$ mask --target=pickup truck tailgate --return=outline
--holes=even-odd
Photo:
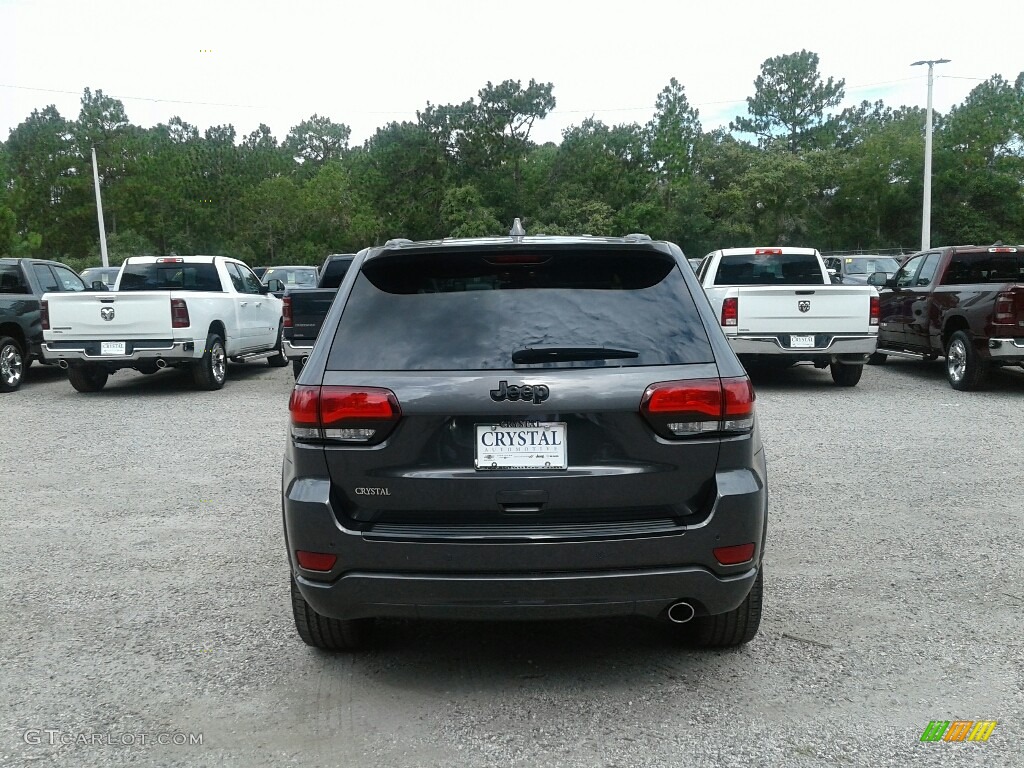
[[[337,294],[338,290],[333,288],[289,291],[288,295],[291,299],[293,329],[292,334],[292,341],[296,343],[312,345],[315,340]]]
[[[834,286],[782,287],[744,287],[737,289],[738,303],[738,331],[783,333],[790,332],[843,333],[869,332],[870,298],[874,290],[866,286]]]
[[[47,294],[43,297],[47,301],[50,327],[54,339],[83,340],[110,339],[123,340],[171,338],[171,301],[167,291],[149,292],[98,292]]]

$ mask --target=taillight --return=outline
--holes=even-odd
[[[283,320],[283,328],[293,328],[292,313],[292,301],[291,296],[285,295],[283,298],[283,306],[282,310]]]
[[[170,301],[171,307],[171,314],[172,328],[186,328],[190,326],[190,319],[188,309],[185,300],[172,298]]]
[[[721,312],[721,325],[725,327],[738,325],[738,297],[729,297],[724,299]]]
[[[1017,325],[1014,295],[1012,292],[1003,292],[997,295],[993,317],[993,323],[1003,325]]]
[[[870,326],[875,326],[879,325],[880,311],[880,298],[877,296],[870,296],[869,323]]]
[[[755,248],[755,255],[782,255],[782,248]]]
[[[999,247],[992,247],[988,248],[988,252],[993,253],[1016,253],[1018,248],[1014,247],[1001,246]]]
[[[658,383],[646,388],[641,404],[641,411],[658,433],[665,437],[683,437],[713,433],[742,434],[753,429],[755,393],[748,377],[721,379],[705,379]]]
[[[296,558],[300,567],[307,570],[327,572],[331,570],[337,561],[337,556],[332,553],[326,553],[300,550],[296,550]]]
[[[755,543],[745,543],[747,544],[720,547],[713,549],[713,553],[717,561],[722,565],[734,565],[744,563],[753,559],[755,548]]]
[[[50,330],[49,316],[48,311],[48,300],[42,300],[40,310],[41,322],[42,330]]]
[[[367,444],[380,442],[391,432],[401,416],[401,410],[397,398],[391,390],[379,388],[337,386],[327,385],[321,386],[296,385],[289,403],[292,424],[291,433],[295,439],[309,441],[330,441]]]

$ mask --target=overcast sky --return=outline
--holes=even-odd
[[[82,90],[87,86],[123,100],[130,122],[148,127],[177,115],[200,128],[232,122],[241,138],[265,121],[279,140],[297,123],[315,113],[352,126],[352,144],[360,144],[388,121],[412,120],[427,103],[459,103],[473,97],[487,81],[535,79],[553,83],[557,109],[535,128],[532,139],[559,142],[562,130],[592,115],[609,124],[650,120],[656,95],[674,75],[683,85],[706,130],[723,124],[744,111],[763,60],[805,48],[820,54],[821,75],[846,79],[847,103],[881,99],[891,106],[926,104],[926,67],[910,67],[915,60],[946,58],[952,62],[936,67],[934,106],[945,112],[981,81],[997,73],[1012,81],[1024,67],[1019,35],[1024,26],[1024,3],[1014,0],[930,0],[865,0],[855,3],[791,0],[713,2],[709,0],[603,2],[570,0],[468,1],[244,0],[0,0],[0,138],[35,110],[54,103],[64,117],[77,118]]]

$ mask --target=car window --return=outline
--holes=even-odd
[[[897,287],[909,287],[924,259],[924,255],[914,257],[905,263],[896,274],[895,283]]]
[[[86,287],[83,281],[73,272],[69,269],[63,266],[53,265],[52,268],[60,283],[62,291],[69,292],[78,292],[85,291]]]
[[[917,287],[926,286],[931,282],[938,265],[940,257],[940,253],[929,253],[926,257],[922,266],[914,282]]]
[[[945,285],[956,285],[984,283],[1024,282],[1024,253],[991,254],[990,253],[954,253],[942,282]]]
[[[119,291],[174,290],[185,290],[209,292],[222,292],[221,281],[214,264],[208,262],[161,262],[138,263],[126,262],[122,269]]]
[[[233,262],[228,262],[226,265],[227,270],[233,286],[236,291],[240,293],[249,293],[246,289],[245,282],[237,265]]]
[[[0,265],[0,294],[25,294],[30,293],[26,285],[19,266],[15,264]]]
[[[262,285],[259,279],[252,272],[248,267],[237,263],[233,263],[241,277],[243,282],[243,292],[251,294],[260,294],[262,289]]]
[[[36,278],[39,283],[43,293],[60,291],[59,283],[48,265],[42,264],[33,264],[33,270]]]
[[[527,256],[490,250],[483,252],[389,254],[365,262],[346,302],[327,363],[330,370],[492,370],[513,368],[512,353],[536,347],[611,348],[637,353],[635,357],[522,364],[514,368],[526,370],[541,367],[619,367],[713,362],[714,358],[707,334],[679,266],[672,257],[660,253],[568,251],[530,251]],[[511,261],[526,258],[529,263]]]
[[[352,258],[330,260],[325,266],[323,276],[319,283],[319,287],[324,288],[339,288],[352,262]]]
[[[721,258],[715,278],[714,285],[821,285],[825,283],[817,257],[812,254],[743,254],[725,256]]]

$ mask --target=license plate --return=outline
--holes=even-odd
[[[475,468],[480,470],[521,469],[564,470],[567,466],[566,438],[567,434],[566,423],[560,422],[545,423],[524,421],[499,424],[476,425]]]
[[[790,346],[793,348],[813,348],[815,345],[815,335],[791,335],[790,340]]]
[[[101,355],[116,355],[123,356],[126,352],[126,342],[101,342]]]

